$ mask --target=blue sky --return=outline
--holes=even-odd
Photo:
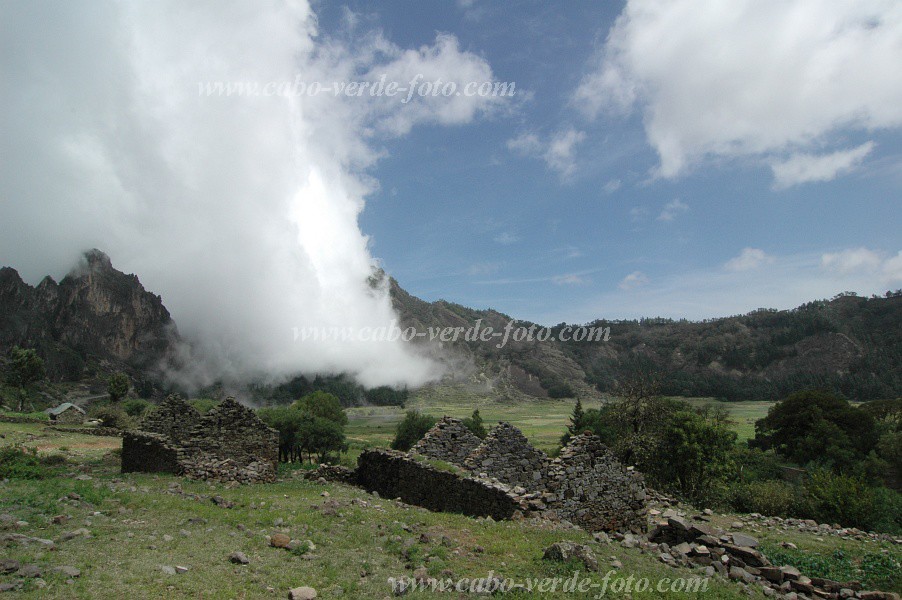
[[[646,132],[642,107],[587,118],[573,102],[574,93],[601,53],[624,3],[519,3],[516,11],[497,3],[475,2],[471,4],[388,2],[374,8],[367,3],[317,6],[323,34],[341,35],[349,10],[403,48],[432,44],[438,31],[455,35],[461,48],[485,59],[497,80],[516,82],[518,94],[509,111],[453,126],[421,125],[402,138],[382,142],[386,154],[371,172],[380,182],[360,218],[361,229],[371,237],[372,252],[408,291],[429,300],[445,299],[480,308],[492,307],[517,317],[549,322],[660,315],[699,318],[734,314],[763,306],[785,308],[850,289],[866,294],[902,287],[899,265],[890,262],[901,249],[902,159],[898,119],[878,128],[853,123],[796,136],[792,131],[766,151],[705,157],[674,176],[655,176],[661,161]],[[794,151],[824,155],[870,143],[874,145],[862,160],[824,180],[778,185],[769,162]],[[510,144],[521,136],[536,135],[539,147],[563,130],[581,134],[565,173],[542,159],[543,148],[519,153]],[[731,68],[768,71],[768,64],[739,52]],[[846,252],[847,263],[841,273],[825,264],[824,256]],[[760,97],[779,111],[782,90]],[[899,22],[887,17],[884,26],[900,36]],[[899,77],[875,67],[873,77]],[[830,42],[814,39],[810,52],[827,51],[816,45]],[[729,261],[746,256],[745,270]],[[682,34],[686,45],[695,42],[689,30]],[[704,65],[686,65],[686,77]],[[862,43],[863,61],[871,48]],[[766,44],[766,28],[757,33]]]

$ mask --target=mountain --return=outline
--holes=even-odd
[[[801,388],[816,387],[830,389],[857,401],[902,396],[902,292],[896,291],[881,297],[864,298],[846,292],[830,300],[813,301],[791,310],[761,309],[748,314],[696,322],[656,318],[636,320],[598,320],[586,325],[611,331],[606,341],[510,342],[499,349],[497,341],[459,341],[448,344],[456,354],[466,357],[472,365],[471,381],[490,380],[529,396],[596,395],[612,390],[618,381],[645,370],[662,374],[663,393],[671,395],[717,397],[729,400],[778,399]],[[424,331],[431,327],[472,327],[479,321],[500,331],[512,318],[492,310],[475,310],[441,300],[429,304],[407,293],[392,279],[390,291],[403,325]],[[565,323],[550,328],[551,339],[558,339]],[[530,322],[516,322],[517,326],[530,327]]]
[[[534,397],[599,397],[639,371],[662,373],[663,393],[673,395],[719,397],[730,400],[779,399],[800,388],[817,387],[831,389],[855,400],[902,397],[902,290],[880,297],[865,298],[846,293],[829,300],[813,301],[792,310],[761,309],[748,314],[696,322],[669,319],[601,320],[586,324],[608,334],[597,341],[558,341],[566,324],[551,327],[548,341],[499,339],[436,342],[428,351],[448,365],[447,382],[512,400]],[[104,253],[96,249],[85,253],[80,264],[58,283],[48,277],[32,288],[11,268],[0,268],[0,357],[15,345],[37,348],[53,381],[72,380],[124,369],[136,380],[145,379],[161,384],[160,367],[173,359],[181,342],[175,325],[160,297],[144,289],[137,276],[118,272]],[[493,310],[476,310],[446,301],[426,302],[406,292],[393,278],[388,287],[402,326],[422,332],[446,328],[492,328],[499,333],[509,324],[525,328],[534,325]],[[314,384],[318,380],[299,377],[284,385],[289,396]],[[328,380],[333,387],[354,387],[341,377]],[[364,398],[364,390],[355,388],[350,396]]]
[[[36,348],[44,360],[49,379],[74,381],[100,370],[125,370],[136,376],[153,372],[170,355],[179,339],[177,329],[160,297],[145,290],[137,276],[125,274],[113,268],[109,257],[98,249],[84,253],[79,265],[58,283],[46,276],[35,288],[24,282],[15,269],[7,267],[0,269],[0,349],[4,354],[14,345]]]

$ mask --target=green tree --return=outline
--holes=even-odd
[[[311,455],[317,454],[320,462],[327,462],[332,453],[338,454],[347,451],[348,447],[345,441],[345,436],[341,425],[330,419],[314,416],[308,414],[302,417],[298,433],[301,449]]]
[[[463,419],[463,425],[469,429],[473,434],[480,438],[486,438],[487,432],[480,414],[479,410],[475,409],[470,417]]]
[[[9,356],[10,360],[7,376],[7,383],[12,386],[18,388],[19,392],[18,410],[23,411],[28,386],[43,379],[46,375],[44,362],[34,349],[26,349],[16,346],[11,349]]]
[[[810,390],[795,393],[771,407],[767,416],[755,423],[756,435],[752,444],[763,449],[772,449],[786,458],[800,464],[814,463],[828,466],[840,472],[848,472],[865,460],[878,442],[874,420],[870,414],[851,405],[845,400],[825,391]]]
[[[306,395],[295,402],[292,407],[304,413],[330,420],[343,427],[347,424],[348,420],[347,416],[343,409],[339,398],[330,393],[320,391],[316,391]]]
[[[305,417],[304,413],[289,407],[261,407],[257,412],[258,416],[268,425],[279,432],[279,460],[283,462],[291,462],[299,459],[299,434],[302,422]]]
[[[694,501],[704,501],[712,496],[711,492],[717,481],[724,479],[729,470],[731,451],[735,445],[736,433],[728,429],[724,424],[706,417],[704,413],[684,409],[673,413],[664,425],[657,446],[660,453],[652,474],[657,481],[684,498]]]
[[[570,418],[570,423],[567,427],[567,430],[561,438],[561,444],[566,445],[572,436],[580,434],[586,430],[585,413],[582,406],[581,399],[577,398],[575,405]]]
[[[128,394],[130,387],[130,381],[127,375],[121,372],[118,372],[111,375],[108,380],[107,387],[107,391],[112,402],[115,403],[119,401]]]
[[[395,437],[391,444],[391,448],[396,450],[407,451],[423,437],[427,431],[433,427],[437,421],[435,417],[421,413],[415,410],[407,411],[404,419],[398,424]]]

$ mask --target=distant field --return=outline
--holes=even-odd
[[[540,399],[507,403],[479,394],[468,394],[445,388],[432,388],[414,395],[405,409],[394,407],[363,407],[348,409],[349,423],[347,430],[349,439],[354,446],[387,446],[393,437],[396,426],[407,410],[414,409],[438,417],[445,415],[461,418],[469,416],[476,407],[487,425],[493,425],[499,421],[506,421],[521,429],[533,444],[547,452],[555,449],[568,424],[574,404],[572,399],[560,400]],[[733,427],[741,441],[754,437],[754,422],[766,415],[771,402],[745,402],[725,403],[703,398],[686,399],[694,405],[717,404],[726,408],[733,421]],[[601,402],[585,402],[583,408],[598,408]]]

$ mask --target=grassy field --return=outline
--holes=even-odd
[[[639,551],[594,543],[587,533],[577,530],[560,531],[530,522],[494,522],[431,512],[372,496],[353,487],[310,483],[289,475],[276,484],[235,487],[189,481],[172,476],[118,473],[118,458],[108,450],[119,440],[45,431],[38,424],[4,425],[4,439],[40,449],[42,454],[64,454],[69,462],[50,478],[39,480],[11,480],[0,484],[0,514],[10,515],[0,523],[0,537],[10,532],[56,541],[56,549],[47,552],[41,545],[6,542],[4,558],[39,565],[44,586],[29,578],[16,598],[251,598],[284,597],[292,586],[315,586],[321,598],[383,598],[391,595],[388,578],[408,576],[422,564],[436,577],[445,571],[450,578],[497,576],[521,580],[528,577],[569,577],[576,566],[542,561],[542,549],[556,541],[569,540],[592,544],[602,563],[602,573],[579,573],[600,584],[610,555],[622,561],[621,575],[657,579],[699,575],[688,570],[674,571]],[[281,531],[296,539],[312,541],[316,549],[303,554],[270,547],[265,536]],[[712,578],[705,598],[745,598],[737,585]],[[251,561],[249,565],[234,565],[227,558],[234,551],[244,552]],[[74,580],[52,570],[59,566],[76,567],[82,573]],[[509,597],[573,597],[568,593],[516,593]],[[235,504],[227,509],[209,501],[216,494]],[[84,528],[89,533],[66,540],[66,533]],[[411,598],[434,597],[432,592],[413,592]],[[636,599],[661,597],[656,593],[634,594]],[[176,566],[188,568],[184,574],[166,573]],[[688,598],[697,596],[675,592],[667,597]],[[0,583],[13,580],[13,575],[4,575]],[[9,525],[10,518],[26,524]]]
[[[194,482],[168,475],[120,474],[116,451],[120,439],[51,431],[38,424],[0,424],[0,445],[14,444],[37,449],[40,455],[63,455],[68,462],[42,481],[14,479],[0,483],[0,516],[0,539],[11,532],[56,541],[56,549],[48,552],[38,544],[5,543],[4,558],[39,566],[44,587],[32,578],[12,598],[284,598],[290,588],[307,584],[317,589],[321,598],[391,598],[390,577],[410,576],[415,568],[424,565],[432,576],[483,578],[489,573],[520,581],[527,578],[570,577],[577,566],[542,561],[542,549],[556,541],[569,540],[592,545],[601,563],[601,573],[578,572],[600,586],[613,556],[623,564],[613,577],[677,578],[699,575],[698,571],[668,568],[651,556],[613,544],[596,543],[583,530],[560,530],[532,522],[495,522],[432,512],[373,496],[353,487],[306,482],[286,470],[278,483],[238,487]],[[491,420],[504,418],[520,425],[534,438],[553,445],[558,426],[567,420],[571,403],[546,401],[529,406],[479,406]],[[795,533],[751,530],[767,545],[792,540],[802,551],[843,556],[848,562],[883,552],[902,559],[897,547]],[[381,409],[372,414],[357,408],[352,429],[362,445],[385,442],[391,422],[401,414]],[[636,592],[632,598],[748,598],[739,585],[712,577],[704,594]],[[312,542],[316,549],[302,554],[268,546],[267,536],[277,532]],[[430,412],[468,415],[472,405],[465,403],[440,405],[422,403]],[[592,597],[592,594],[514,592],[507,597]],[[82,575],[70,580],[52,568],[63,565],[78,568]],[[251,564],[238,566],[227,559],[235,551],[245,552]],[[214,495],[235,503],[230,509],[211,502]],[[727,528],[733,515],[716,515],[715,522]],[[89,534],[66,540],[66,533],[84,528]],[[407,598],[435,597],[432,592],[412,592]],[[175,567],[188,567],[184,574],[170,574]],[[0,575],[0,584],[14,579],[14,575]]]
[[[465,394],[450,388],[435,387],[415,393],[405,409],[394,407],[364,407],[348,409],[349,420],[348,437],[354,447],[359,448],[372,445],[387,446],[391,441],[396,426],[403,417],[406,410],[413,409],[439,417],[446,415],[461,418],[469,416],[477,407],[488,427],[500,421],[506,421],[521,429],[534,445],[548,453],[555,449],[568,424],[574,404],[573,400],[534,400],[511,403],[503,403],[479,394]],[[765,416],[772,402],[744,402],[726,403],[703,398],[687,400],[697,407],[707,404],[720,405],[728,411],[739,440],[744,441],[754,436],[754,422]],[[600,402],[586,402],[583,409],[598,408]]]

